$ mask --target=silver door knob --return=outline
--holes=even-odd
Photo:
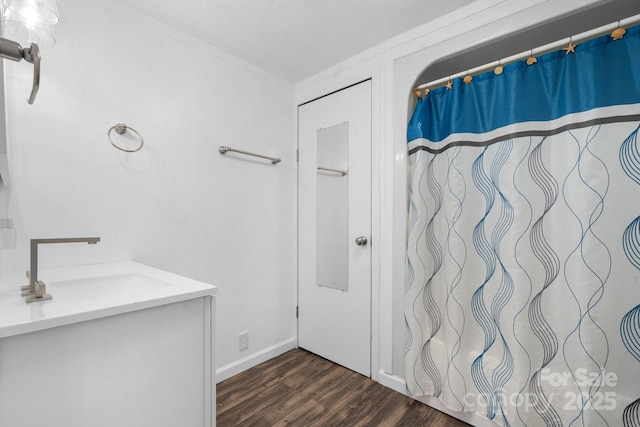
[[[361,237],[357,237],[355,240],[356,245],[361,246],[366,246],[368,242],[367,238],[364,236],[359,236]]]

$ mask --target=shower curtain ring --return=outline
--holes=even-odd
[[[473,78],[469,73],[468,69],[465,78],[464,76],[463,82],[467,85],[468,85],[472,82]]]
[[[575,55],[575,49],[576,45],[573,44],[573,42],[572,37],[569,37],[569,43],[567,47],[562,49],[566,52],[565,55],[569,55],[570,53],[574,53]]]
[[[612,32],[610,36],[615,40],[619,40],[623,38],[626,33],[626,31],[624,28],[620,27],[620,22],[618,19],[618,25],[616,29]]]

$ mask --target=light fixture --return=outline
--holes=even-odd
[[[55,44],[55,39],[52,26],[58,22],[57,0],[2,0],[2,37],[0,37],[0,58],[7,59],[17,62],[24,60],[33,64],[33,80],[32,89],[27,102],[32,105],[39,89],[40,75],[40,65],[41,59],[39,46]]]
[[[53,27],[58,21],[58,17],[57,0],[3,0],[4,9],[2,15],[2,37],[17,41],[22,44],[28,45],[31,43],[35,43],[41,46],[46,45],[51,45],[55,43]]]

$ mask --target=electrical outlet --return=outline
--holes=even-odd
[[[239,339],[239,349],[240,351],[247,350],[249,347],[249,342],[248,331],[244,331],[246,332],[243,332],[238,335]]]

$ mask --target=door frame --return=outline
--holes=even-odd
[[[380,99],[380,78],[381,70],[376,67],[339,80],[331,79],[331,84],[316,85],[296,92],[296,103],[294,112],[296,164],[296,195],[295,199],[296,219],[295,245],[296,251],[296,286],[295,305],[297,310],[299,302],[300,271],[299,260],[299,178],[300,173],[298,160],[299,140],[298,136],[299,126],[299,107],[368,80],[371,82],[371,229],[370,237],[371,251],[371,301],[370,338],[371,378],[379,382],[381,371],[391,372],[391,334],[392,330],[391,293],[382,300],[381,295],[381,284],[384,277],[391,281],[391,269],[382,265],[383,251],[392,254],[392,244],[382,241],[382,217],[388,217],[387,223],[391,224],[393,210],[391,205],[382,208],[383,192],[393,188],[393,170],[383,170],[384,163],[381,154],[381,133],[383,129],[380,119],[382,115]],[[389,355],[381,355],[381,337],[388,337],[389,343],[384,345]],[[298,322],[297,313],[294,313],[296,347],[298,347]],[[381,356],[385,362],[381,367]]]

